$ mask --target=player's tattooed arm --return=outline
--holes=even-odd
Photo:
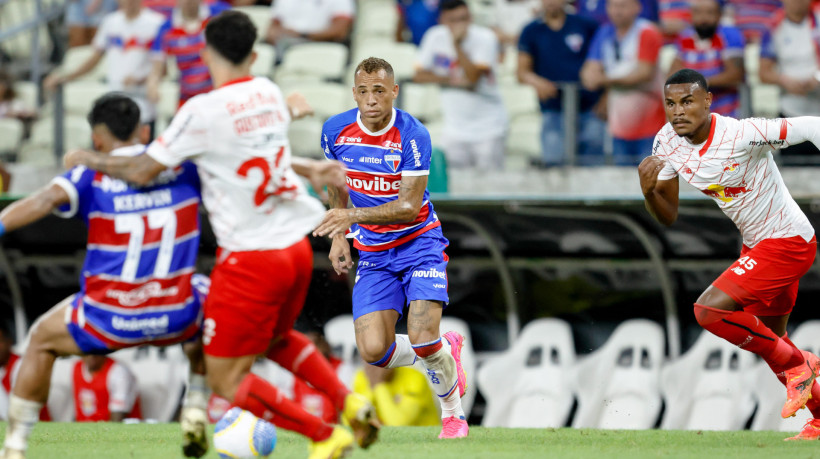
[[[409,222],[416,218],[419,212],[427,184],[427,176],[404,176],[402,179],[399,194],[397,199],[375,207],[359,207],[348,209],[335,208],[328,211],[319,226],[313,232],[314,236],[327,236],[332,237],[344,233],[353,223],[376,224],[389,224]]]
[[[143,154],[135,156],[114,156],[97,152],[79,149],[69,151],[63,158],[65,167],[69,169],[79,165],[83,165],[90,169],[96,170],[112,177],[124,180],[137,185],[145,185],[149,183],[161,172],[166,169],[166,166],[158,162],[147,154]]]

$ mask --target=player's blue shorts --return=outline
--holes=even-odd
[[[86,308],[82,301],[83,295],[77,294],[71,300],[71,306],[66,318],[66,324],[69,332],[82,352],[86,354],[107,354],[123,348],[144,345],[164,346],[190,341],[198,337],[202,326],[204,300],[208,293],[210,281],[206,275],[194,274],[191,279],[193,290],[193,300],[183,308],[168,312],[136,314],[132,316],[124,316],[111,313],[99,308]]]
[[[445,237],[427,237],[423,235],[397,247],[383,251],[371,252],[360,251],[352,299],[354,320],[365,314],[377,311],[393,309],[402,317],[404,308],[412,301],[419,300],[441,301],[445,306],[449,300],[447,291],[448,285],[446,270],[448,258],[444,251],[449,242]]]

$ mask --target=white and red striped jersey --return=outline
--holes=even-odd
[[[324,212],[324,205],[309,195],[305,186],[291,167],[291,151],[287,137],[290,115],[279,87],[266,78],[245,77],[228,83],[208,93],[198,95],[188,100],[177,113],[167,130],[148,147],[148,154],[163,165],[174,166],[189,158],[197,165],[202,183],[203,203],[208,211],[211,224],[220,247],[230,251],[244,251],[284,249],[299,241],[319,224]]]
[[[677,135],[669,122],[660,130],[654,141],[653,154],[663,159],[666,163],[657,180],[668,180],[679,176],[715,201],[721,209],[739,227],[745,246],[753,247],[762,240],[800,236],[808,242],[814,235],[814,230],[807,218],[789,193],[773,160],[771,151],[808,140],[820,143],[820,132],[817,118],[753,119],[738,120],[712,113],[709,137],[703,144],[693,145],[686,139]]]
[[[346,168],[346,180],[351,202],[356,207],[375,207],[397,199],[401,182],[403,176],[424,176],[429,174],[432,151],[429,133],[420,122],[404,111],[395,109],[388,125],[379,132],[371,132],[361,122],[358,109],[353,109],[330,118],[323,126],[322,144],[326,158],[341,161]],[[396,247],[432,230],[431,235],[442,237],[439,220],[429,199],[429,192],[425,189],[423,201],[416,218],[412,222],[380,225],[372,224],[353,224],[349,237],[353,237],[355,248],[366,251],[379,251]]]
[[[109,357],[105,357],[105,362],[100,370],[93,374],[89,372],[82,360],[76,362],[72,372],[73,390],[75,409],[75,420],[79,422],[105,422],[110,420],[112,413],[126,413],[126,418],[142,418],[136,378],[127,367]]]

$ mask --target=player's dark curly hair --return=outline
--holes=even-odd
[[[250,18],[244,13],[232,9],[221,13],[208,21],[205,31],[205,38],[207,45],[215,50],[222,56],[232,63],[237,65],[246,60],[253,50],[253,46],[257,38],[257,30]]]
[[[388,77],[394,77],[394,71],[390,63],[383,59],[375,57],[368,57],[358,64],[354,72],[354,77],[360,70],[365,73],[370,74],[378,72],[380,70],[384,70]]]
[[[116,138],[123,141],[129,140],[133,135],[139,125],[140,117],[140,110],[138,105],[129,97],[121,93],[114,92],[103,95],[96,100],[90,112],[87,117],[87,119],[92,128],[100,124],[104,124]]]
[[[467,3],[463,0],[446,0],[440,4],[439,9],[440,12],[453,10],[457,8],[464,7],[468,7]]]
[[[681,69],[673,74],[666,80],[665,85],[680,84],[697,84],[702,87],[705,91],[709,90],[707,81],[701,73],[691,69]]]

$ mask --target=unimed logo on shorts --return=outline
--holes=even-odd
[[[411,277],[430,278],[436,278],[445,279],[446,275],[444,271],[439,271],[435,269],[431,268],[431,269],[420,271],[414,271]]]
[[[125,331],[149,331],[166,330],[169,325],[169,316],[167,314],[157,317],[139,319],[137,318],[125,319],[116,315],[112,319],[111,324],[114,329]]]

